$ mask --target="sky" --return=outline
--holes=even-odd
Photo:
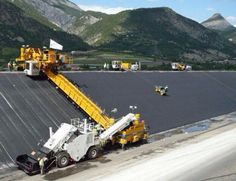
[[[156,7],[169,7],[178,13],[184,16],[192,19],[198,22],[202,22],[211,16],[215,13],[219,13],[223,15],[230,23],[236,26],[236,0],[72,0],[72,2],[76,3],[81,9],[86,10],[90,10],[103,12],[109,14],[114,14],[124,10],[131,9],[141,8]]]

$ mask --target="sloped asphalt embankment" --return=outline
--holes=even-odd
[[[201,120],[232,112],[236,110],[236,72],[122,72],[79,72],[75,73],[65,73],[65,75],[75,83],[88,95],[103,108],[109,114],[117,118],[129,112],[129,105],[135,105],[139,108],[135,112],[141,113],[142,118],[146,120],[150,128],[150,132],[154,133],[163,131],[195,122]],[[55,129],[63,122],[69,122],[71,118],[81,117],[81,113],[60,93],[46,80],[33,80],[21,73],[0,73],[0,166],[2,168],[14,167],[14,160],[17,155],[28,152],[36,147],[40,139],[47,140],[49,135],[47,127],[51,126]],[[154,92],[154,85],[168,85],[169,89],[168,96],[162,97]],[[114,114],[110,112],[113,108],[117,108],[118,112]]]

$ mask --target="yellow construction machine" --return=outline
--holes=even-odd
[[[13,68],[16,70],[23,70],[27,71],[26,75],[34,76],[38,76],[40,71],[44,71],[48,69],[51,69],[56,68],[63,65],[68,64],[73,60],[67,55],[52,49],[43,48],[43,49],[31,47],[27,45],[28,46],[22,46],[20,49],[20,55],[15,61],[13,64]]]
[[[112,69],[115,70],[130,71],[137,71],[139,68],[139,66],[137,62],[134,64],[131,63],[126,61],[120,61],[114,60],[113,62],[112,60],[111,66],[112,64]]]
[[[85,112],[87,113],[89,117],[106,129],[115,123],[115,119],[111,118],[104,114],[100,107],[99,107],[76,86],[71,82],[62,74],[57,72],[58,67],[65,65],[70,63],[70,58],[65,54],[63,54],[55,50],[51,49],[44,49],[28,47],[22,47],[21,49],[19,58],[16,59],[16,65],[21,68],[23,68],[26,75],[31,76],[38,76],[42,73],[44,74],[60,89],[76,104]],[[129,142],[135,142],[141,139],[146,139],[147,137],[144,121],[136,121],[140,119],[134,120],[134,125],[121,132],[122,138],[114,139],[121,144],[125,144]],[[143,134],[138,134],[141,132]]]
[[[57,71],[59,67],[69,63],[70,61],[68,56],[57,51],[52,49],[44,49],[28,47],[22,47],[21,49],[19,58],[16,59],[16,64],[19,68],[24,69],[25,74],[28,76],[39,76],[42,74],[46,75],[49,80],[59,89],[75,104],[80,107],[82,111],[88,115],[88,117],[98,125],[102,127],[103,133],[100,129],[100,139],[106,142],[101,143],[105,146],[107,142],[111,142],[113,144],[117,143],[124,147],[124,145],[142,140],[147,140],[148,135],[144,121],[140,119],[140,115],[136,114],[130,113],[118,120],[112,118],[105,114],[99,106],[98,106],[75,85],[62,74]],[[28,156],[19,156],[17,164],[25,169],[26,169],[25,162],[28,158]]]
[[[173,70],[177,71],[175,70],[180,71],[188,71],[192,70],[192,67],[189,65],[183,63],[179,63],[175,62],[173,63],[171,63],[172,70]]]
[[[167,95],[168,87],[168,86],[163,87],[165,86],[155,86],[155,92],[159,93],[162,97],[163,96]]]

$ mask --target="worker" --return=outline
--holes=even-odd
[[[40,171],[41,175],[44,175],[45,172],[44,171],[45,162],[48,160],[47,157],[44,157],[39,160]]]
[[[17,65],[15,61],[13,61],[12,65],[12,69],[16,70],[14,69],[16,69],[16,65]]]
[[[94,126],[93,132],[96,137],[99,133],[100,135],[103,130],[103,127],[102,129],[101,125],[98,124]]]
[[[8,63],[8,70],[11,71],[12,71],[13,67],[12,66],[12,62],[10,60]]]

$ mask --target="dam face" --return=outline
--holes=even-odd
[[[109,115],[113,117],[118,118],[132,111],[141,114],[141,118],[145,120],[150,128],[150,132],[154,133],[163,131],[227,113],[232,112],[236,110],[236,72],[75,72],[73,73],[64,73],[71,81],[78,85],[79,88],[103,109]],[[63,95],[47,80],[34,80],[26,76],[22,73],[0,73],[0,169],[14,165],[14,160],[17,155],[30,152],[37,147],[37,143],[42,139],[42,143],[48,139],[49,135],[48,127],[51,126],[55,130],[63,122],[70,122],[71,118],[83,117],[82,113]],[[156,85],[169,86],[168,96],[161,96],[153,90]],[[136,110],[130,110],[129,106],[137,106]],[[118,109],[116,113],[111,112],[114,108]]]

